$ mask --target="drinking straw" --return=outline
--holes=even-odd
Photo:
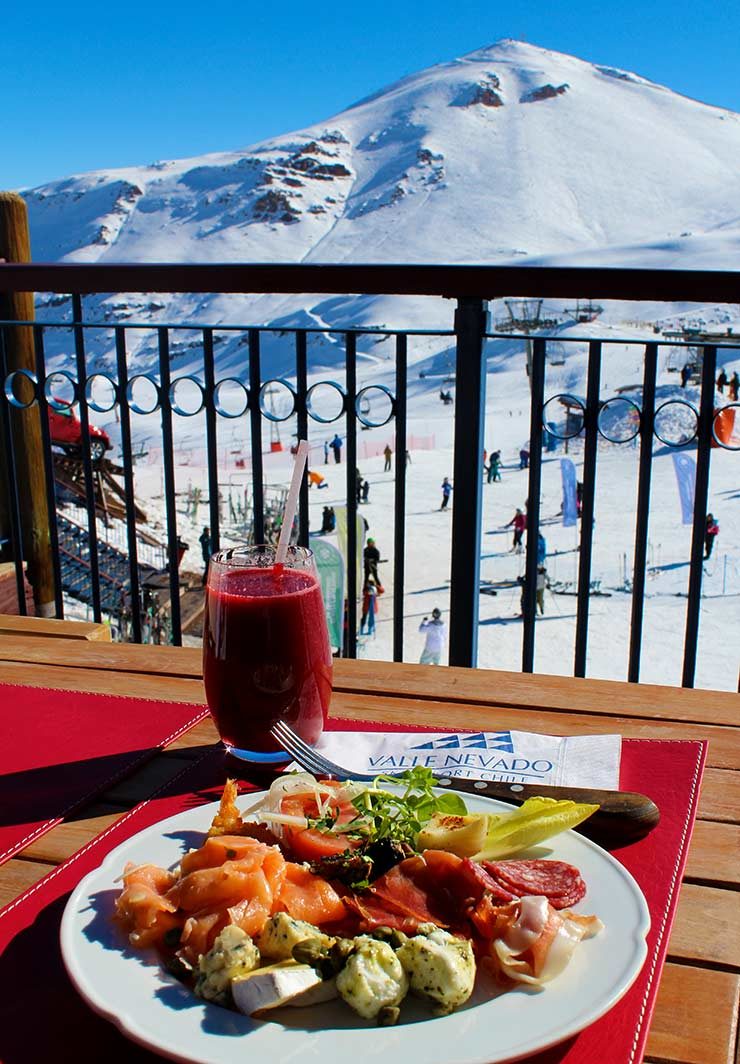
[[[308,440],[300,440],[298,444],[293,473],[284,511],[282,525],[275,557],[275,567],[284,565],[286,561],[291,532],[297,509],[299,492],[308,454]]]

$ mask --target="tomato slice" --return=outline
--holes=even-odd
[[[356,841],[340,834],[331,834],[312,829],[297,831],[293,829],[286,829],[287,840],[291,854],[296,860],[313,862],[325,857],[337,855],[356,847]]]
[[[340,854],[349,849],[356,849],[362,841],[334,831],[328,832],[313,828],[301,829],[285,826],[283,830],[285,840],[293,856],[299,861],[317,861],[324,857]],[[281,813],[315,819],[320,816],[314,793],[307,792],[286,796],[281,802]],[[351,802],[332,802],[327,812],[336,817],[336,823],[341,825],[349,822],[358,814]]]

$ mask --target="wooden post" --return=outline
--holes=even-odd
[[[36,405],[26,410],[11,409],[17,483],[23,486],[19,493],[23,555],[28,567],[28,576],[33,589],[36,612],[38,616],[54,616],[55,595],[40,422],[38,409]],[[27,208],[22,196],[12,192],[0,192],[0,258],[13,263],[31,262]],[[8,371],[26,369],[36,373],[32,327],[5,326],[5,345]],[[0,320],[31,321],[34,317],[33,292],[0,292]],[[23,401],[30,397],[30,382],[21,382],[16,385],[16,393]]]

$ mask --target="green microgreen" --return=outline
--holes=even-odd
[[[340,827],[343,833],[372,841],[385,838],[414,845],[416,837],[424,824],[436,814],[451,815],[465,815],[468,810],[459,794],[450,791],[436,796],[433,792],[436,781],[431,770],[419,765],[398,775],[379,775],[367,788],[352,798],[352,804],[357,811],[357,816]],[[383,789],[382,785],[390,783],[403,790],[397,793]]]
[[[337,813],[330,810],[323,816],[315,818],[307,818],[307,822],[308,828],[324,832],[331,832],[337,820]]]

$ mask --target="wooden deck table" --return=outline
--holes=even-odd
[[[353,719],[439,727],[495,730],[504,727],[554,734],[617,732],[626,737],[709,739],[709,751],[696,827],[644,1060],[659,1064],[738,1064],[738,1007],[740,980],[740,695],[551,676],[337,659],[332,714]],[[199,649],[136,646],[53,637],[0,635],[0,681],[107,694],[123,694],[196,703],[204,702]],[[0,906],[8,903],[176,773],[218,737],[209,718],[185,734],[134,774],[59,825],[0,868]]]

